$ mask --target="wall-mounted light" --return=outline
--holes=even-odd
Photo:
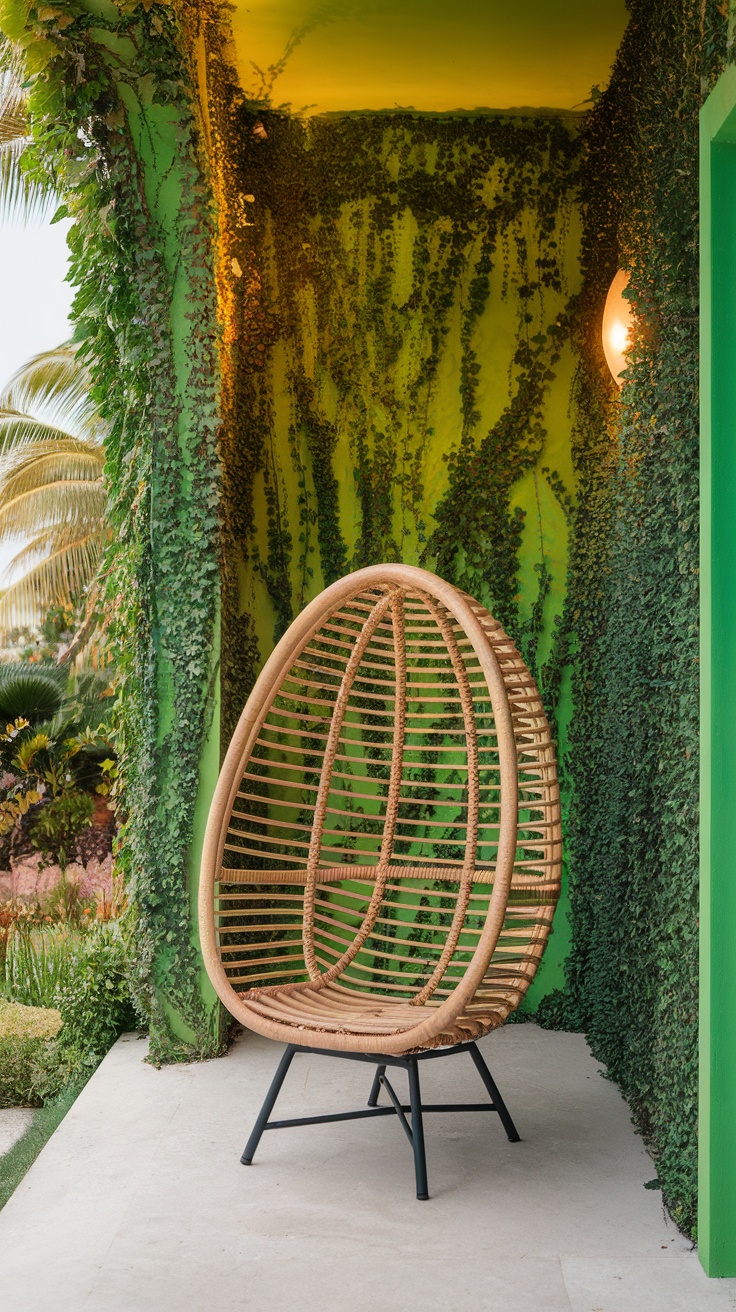
[[[614,278],[608,292],[603,315],[602,334],[603,347],[607,363],[614,379],[620,388],[623,384],[622,373],[627,365],[626,353],[631,343],[631,330],[633,315],[630,302],[622,295],[629,282],[629,274],[620,270]]]

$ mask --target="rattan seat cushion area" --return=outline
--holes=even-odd
[[[200,933],[207,970],[223,1003],[243,1025],[281,1042],[346,1052],[404,1054],[473,1040],[501,1024],[520,1002],[536,970],[548,937],[560,883],[561,825],[554,743],[535,683],[513,643],[485,608],[449,584],[419,568],[389,563],[363,569],[330,586],[303,610],[272,653],[245,707],[220,774],[206,833],[200,884]]]
[[[326,1035],[337,1035],[346,1040],[354,1040],[361,1051],[365,1051],[364,1039],[369,1036],[385,1037],[410,1033],[423,1018],[432,1019],[433,1008],[427,1005],[421,1007],[372,995],[361,995],[332,983],[319,988],[310,984],[299,986],[291,991],[277,989],[252,990],[242,996],[252,1010],[268,1021],[287,1024],[296,1030],[291,1042],[299,1042],[299,1029],[308,1030],[313,1040],[318,1034],[321,1047],[328,1046],[325,1042]],[[435,1035],[431,1046],[448,1046],[477,1039],[503,1020],[502,1014],[485,1011],[483,1015],[459,1015],[450,1028]]]

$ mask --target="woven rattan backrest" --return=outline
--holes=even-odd
[[[410,567],[389,564],[360,571],[328,589],[300,615],[269,660],[249,700],[226,758],[210,818],[201,886],[202,938],[209,971],[226,1005],[254,988],[331,984],[450,1011],[476,1004],[511,1011],[528,985],[544,946],[559,886],[560,824],[554,749],[537,689],[516,649],[485,609],[433,575]]]

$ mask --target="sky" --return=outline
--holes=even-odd
[[[34,355],[57,346],[68,339],[71,333],[68,318],[73,289],[64,281],[67,267],[66,236],[70,222],[64,221],[57,224],[35,223],[28,225],[0,224],[0,388],[4,386],[16,369]],[[0,587],[7,563],[18,548],[18,544],[2,543],[0,547]]]
[[[67,220],[54,225],[46,224],[20,225],[0,224],[0,261],[2,297],[2,311],[0,315],[0,387],[4,384],[15,370],[35,354],[59,345],[70,336],[68,317],[73,289],[64,281],[67,265],[66,235],[70,226]]]

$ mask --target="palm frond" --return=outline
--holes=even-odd
[[[40,528],[44,530],[62,525],[66,525],[75,530],[81,526],[87,527],[91,531],[96,531],[104,520],[107,503],[105,491],[99,483],[61,481],[39,489],[31,489],[17,496],[4,505],[0,504],[0,541],[12,540],[35,532]]]
[[[50,435],[62,434],[90,444],[100,445],[106,437],[106,426],[91,395],[91,380],[87,368],[79,359],[73,346],[67,344],[53,350],[38,354],[18,369],[0,391],[0,445],[4,450],[8,444],[40,439],[35,436],[28,421],[33,420],[39,425],[39,432],[48,429]],[[25,422],[28,431],[13,433],[13,425],[22,426]]]
[[[24,54],[21,47],[11,41],[4,33],[0,32],[0,73],[8,73],[18,89],[22,89],[22,85],[25,75],[25,63]]]
[[[33,444],[38,445],[44,443],[57,445],[64,441],[77,442],[80,446],[84,445],[82,439],[45,423],[28,415],[23,415],[0,409],[0,456],[4,456],[9,451]]]
[[[90,395],[90,378],[71,345],[38,355],[17,371],[0,392],[0,541],[27,539],[6,570],[7,589],[0,599],[0,628],[33,624],[56,603],[77,604],[94,580],[109,533],[106,522],[107,499],[103,481],[105,425]]]
[[[25,542],[8,564],[6,572],[12,582],[13,575],[21,568],[25,569],[48,558],[62,555],[67,549],[76,548],[85,542],[104,538],[105,530],[100,530],[98,523],[75,524],[65,523],[48,525],[39,529],[29,541]]]
[[[59,443],[51,450],[42,448],[40,452],[34,448],[17,450],[5,458],[0,457],[0,505],[7,504],[11,499],[27,490],[48,486],[58,481],[83,482],[97,482],[101,480],[104,464],[104,456],[101,449],[86,449],[79,444]]]
[[[58,203],[58,197],[51,187],[40,184],[25,173],[21,164],[22,155],[30,140],[25,105],[26,97],[11,59],[0,71],[0,216],[7,221],[39,221],[49,218]]]
[[[45,613],[52,605],[60,603],[73,604],[83,592],[98,567],[102,549],[102,535],[90,535],[70,543],[42,559],[8,587],[0,599],[0,626],[4,629],[35,623],[40,613]],[[32,543],[15,558],[28,556]]]

